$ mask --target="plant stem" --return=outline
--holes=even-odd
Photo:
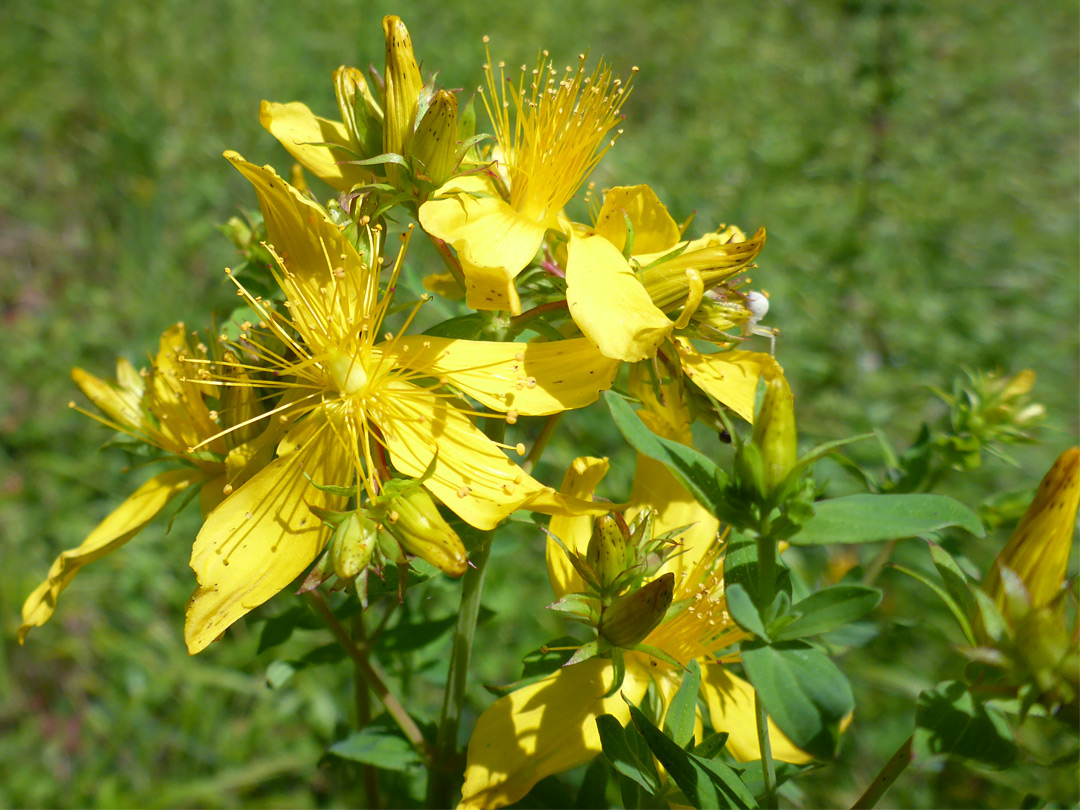
[[[458,616],[437,739],[428,783],[427,803],[430,808],[450,807],[451,777],[457,756],[457,739],[467,682],[471,651],[481,600],[486,566],[489,556],[493,532],[489,531],[481,534],[480,544],[470,557],[471,566],[463,577],[461,604]]]
[[[494,534],[492,530],[480,533],[479,543],[470,556],[470,566],[462,578],[462,592],[435,748],[430,768],[426,800],[429,807],[437,808],[450,807],[451,777],[457,766],[457,745],[461,714],[465,696],[471,652],[481,602],[486,567]],[[506,423],[504,419],[487,418],[483,429],[490,439],[501,442],[505,435]]]
[[[765,791],[763,808],[778,808],[778,798],[776,792],[776,783],[775,766],[772,756],[767,723],[768,719],[766,710],[759,696],[755,690],[755,703],[759,749],[762,765],[763,782]]]
[[[852,806],[852,810],[867,810],[876,804],[911,762],[914,734],[904,741],[896,752],[885,764],[866,790]]]
[[[565,412],[560,412],[547,417],[541,430],[528,455],[521,466],[526,473],[531,473],[555,432]]]
[[[357,729],[363,729],[371,722],[371,707],[370,694],[367,684],[359,667],[354,662],[354,698],[357,718]],[[374,810],[380,807],[377,768],[373,765],[367,764],[362,767],[366,808]],[[352,636],[357,647],[361,651],[367,648],[366,630],[364,623],[364,614],[361,612],[354,617],[352,623]]]
[[[424,758],[430,761],[430,751],[421,731],[397,699],[392,694],[374,664],[367,659],[366,650],[358,647],[330,609],[321,592],[313,590],[303,594],[314,608],[353,661],[357,670],[397,724],[409,741]]]

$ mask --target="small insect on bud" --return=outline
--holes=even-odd
[[[674,574],[669,572],[638,589],[625,594],[617,599],[603,611],[598,627],[601,638],[612,646],[626,648],[632,647],[641,642],[660,624],[672,602],[674,587]]]
[[[389,498],[387,518],[382,525],[400,544],[404,550],[425,560],[451,576],[458,577],[464,574],[467,568],[467,555],[460,538],[439,512],[430,495],[419,486],[409,486],[402,493]]]
[[[766,379],[765,395],[755,424],[752,441],[761,454],[764,491],[765,497],[773,497],[797,462],[797,436],[792,392],[782,373],[777,368],[774,373]]]
[[[610,515],[604,515],[595,519],[592,534],[586,552],[587,560],[594,572],[602,590],[606,592],[626,568],[627,548],[627,539],[617,521]]]
[[[341,579],[353,579],[361,573],[371,560],[375,547],[378,533],[375,523],[358,512],[348,515],[337,527],[330,543],[330,555],[334,573]]]

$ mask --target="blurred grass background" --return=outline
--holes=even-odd
[[[696,209],[695,234],[726,222],[770,232],[754,279],[773,296],[769,322],[784,328],[777,349],[796,393],[805,442],[881,427],[903,447],[921,421],[942,413],[921,386],[946,385],[961,367],[1037,371],[1036,398],[1050,409],[1045,445],[1018,450],[1019,469],[991,460],[952,491],[973,506],[989,493],[1035,485],[1056,454],[1076,440],[1078,376],[1077,6],[1052,0],[933,3],[899,0],[799,3],[549,2],[544,4],[337,2],[310,4],[205,1],[7,0],[0,9],[0,299],[5,341],[0,376],[0,806],[301,806],[358,803],[348,765],[318,762],[322,752],[351,722],[348,672],[306,669],[275,692],[264,684],[269,655],[256,656],[257,631],[242,626],[195,660],[183,652],[183,606],[194,584],[187,562],[195,517],[154,525],[124,551],[81,572],[52,622],[16,646],[19,607],[59,550],[74,545],[136,485],[100,447],[109,434],[66,408],[77,393],[67,374],[76,365],[107,377],[119,352],[139,363],[172,321],[202,327],[211,308],[227,309],[235,299],[219,271],[236,257],[214,226],[255,201],[249,185],[219,156],[227,148],[287,170],[286,155],[257,123],[259,100],[305,100],[317,113],[336,115],[329,73],[341,63],[382,65],[381,16],[399,13],[409,26],[425,75],[438,68],[443,86],[472,89],[481,79],[482,35],[492,36],[493,59],[531,64],[540,45],[567,63],[584,48],[611,59],[622,73],[641,67],[626,113],[625,133],[593,177],[599,186],[648,182],[680,221]],[[791,799],[807,806],[848,805],[910,730],[913,696],[938,679],[950,637],[918,614],[927,593],[909,589],[915,602],[885,604],[899,623],[845,664],[861,702],[842,762]],[[539,539],[531,535],[497,545],[486,604],[496,611],[477,654],[478,681],[512,681],[521,654],[553,635]],[[889,798],[897,805],[1008,806],[1024,794],[946,769],[904,778]],[[604,411],[595,409],[568,419],[547,474],[580,452],[603,453]],[[414,709],[420,717],[437,715],[444,648],[405,654],[423,672]],[[434,584],[417,610],[440,618],[454,611],[454,588]],[[294,642],[297,656],[328,637],[308,633]],[[1006,531],[986,541],[981,557],[991,555]],[[476,688],[474,709],[489,700]]]

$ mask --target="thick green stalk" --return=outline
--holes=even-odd
[[[763,534],[758,534],[757,541],[759,584],[759,610],[765,610],[771,605],[775,594],[777,542],[771,537],[767,519]],[[755,704],[759,747],[765,792],[764,808],[778,808],[778,802],[774,761],[772,756],[767,724],[768,716],[759,694],[755,691]]]
[[[480,544],[470,557],[471,566],[463,577],[461,603],[456,626],[437,739],[428,783],[427,803],[430,808],[451,807],[450,793],[457,762],[457,743],[460,720],[466,690],[471,652],[481,600],[486,567],[494,532],[482,533]]]
[[[470,556],[470,565],[462,580],[462,593],[436,743],[430,770],[426,799],[429,807],[438,808],[451,806],[450,796],[453,777],[457,769],[457,744],[460,721],[466,691],[471,653],[483,590],[484,578],[494,532],[488,531],[480,534],[479,544]],[[487,418],[484,432],[495,441],[502,441],[505,434],[505,419]]]

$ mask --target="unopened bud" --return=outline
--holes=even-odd
[[[587,549],[587,559],[594,572],[601,587],[605,592],[626,568],[627,539],[617,521],[610,515],[604,515],[595,519],[592,534]]]
[[[797,436],[792,392],[782,372],[777,369],[772,375],[766,378],[764,398],[754,428],[752,442],[760,450],[764,488],[766,497],[772,497],[797,462]]]
[[[983,584],[983,588],[1001,608],[1005,602],[1005,591],[1000,570],[1006,568],[1014,572],[1022,581],[1028,593],[1033,608],[1040,608],[1048,604],[1060,589],[1065,577],[1080,500],[1080,447],[1073,447],[1063,453],[1056,461],[1041,482],[1035,497],[1013,534],[997,557]]]
[[[423,173],[438,187],[450,176],[456,166],[457,148],[457,119],[458,103],[455,94],[445,90],[440,90],[435,94],[414,135],[409,148],[411,156],[421,165]]]
[[[388,15],[382,19],[386,45],[385,56],[385,106],[383,136],[383,149],[385,153],[405,154],[413,133],[419,96],[423,85],[407,29],[399,16]],[[387,173],[396,175],[396,166],[387,164]]]
[[[381,152],[383,137],[383,112],[372,94],[364,74],[358,69],[344,66],[338,68],[333,75],[335,91],[343,123],[349,135],[351,143],[356,152],[363,158],[373,157]]]
[[[601,637],[613,646],[627,648],[642,642],[662,621],[672,602],[674,587],[674,574],[669,572],[638,589],[621,596],[603,611],[598,627]]]
[[[462,542],[457,534],[441,515],[428,492],[417,485],[406,489],[402,494],[391,497],[387,504],[383,527],[398,540],[405,551],[422,558],[449,575],[456,577],[463,575],[467,568],[467,556]]]
[[[330,556],[334,573],[341,579],[353,579],[361,573],[371,560],[377,540],[377,527],[372,521],[355,511],[346,517],[336,528],[330,544]]]

